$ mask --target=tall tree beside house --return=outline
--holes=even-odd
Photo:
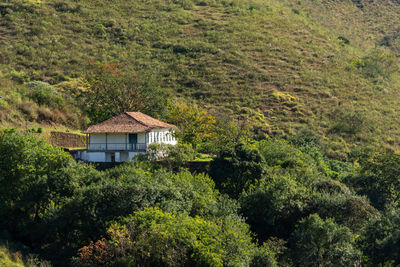
[[[217,138],[216,125],[216,121],[212,115],[208,114],[206,110],[200,108],[196,105],[189,106],[175,103],[169,107],[169,122],[177,126],[181,130],[175,134],[182,142],[190,144],[195,148],[201,143],[208,142]]]
[[[91,68],[86,76],[86,80],[88,87],[83,94],[85,109],[90,119],[92,124],[100,122],[126,111],[141,111],[152,116],[157,117],[166,113],[166,106],[169,94],[161,89],[151,74],[123,70],[121,64],[111,63],[105,63],[91,62]]]

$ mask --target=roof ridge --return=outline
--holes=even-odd
[[[129,116],[129,117],[133,119],[137,122],[143,125],[143,126],[150,127],[150,126],[141,121],[129,114],[130,113],[135,113],[133,112],[124,112],[125,114]]]

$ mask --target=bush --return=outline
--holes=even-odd
[[[352,62],[352,65],[356,67],[365,77],[373,80],[373,82],[377,83],[390,80],[392,74],[398,71],[398,67],[396,63],[396,56],[392,54],[387,54],[374,50],[372,52],[360,59],[357,59]]]
[[[355,246],[355,237],[352,233],[349,228],[337,224],[331,219],[322,220],[317,214],[313,214],[301,221],[291,236],[289,242],[292,248],[292,259],[298,266],[359,266],[361,262],[361,253]]]
[[[43,105],[54,108],[63,108],[65,104],[65,102],[63,98],[59,92],[54,87],[47,83],[39,81],[32,81],[34,82],[29,82],[27,85],[27,94],[29,98],[39,105]]]
[[[329,130],[334,133],[338,133],[355,134],[361,132],[363,129],[365,124],[365,120],[361,113],[357,112],[347,112],[349,113],[341,114],[338,119],[338,120],[334,126]]]
[[[295,228],[295,225],[303,218],[313,213],[317,213],[324,218],[334,218],[337,223],[343,224],[358,232],[368,221],[372,217],[378,213],[366,200],[358,196],[351,194],[349,189],[344,185],[336,181],[329,179],[318,179],[312,182],[306,180],[298,179],[295,174],[283,173],[278,173],[268,177],[264,178],[257,184],[242,194],[239,199],[242,214],[247,218],[247,221],[260,240],[264,241],[273,236],[286,239]]]
[[[62,197],[71,196],[76,185],[76,181],[68,177],[59,177],[60,170],[75,162],[69,154],[29,134],[26,135],[14,132],[1,132],[0,137],[0,179],[0,218],[7,218],[7,220],[1,220],[0,225],[2,229],[6,229],[18,235],[24,235],[28,230],[25,226],[34,223],[40,222],[46,210],[51,203],[57,203]]]
[[[178,169],[183,166],[189,161],[196,159],[196,153],[191,145],[185,144],[176,144],[178,145],[164,144],[153,143],[148,146],[147,151],[148,160],[164,162],[170,170],[174,169]]]
[[[399,253],[400,247],[400,209],[394,209],[392,210],[387,210],[379,217],[371,219],[359,241],[360,246],[364,252],[365,258],[365,266],[398,266],[400,263],[400,257]]]
[[[256,247],[251,241],[251,237],[247,226],[240,222],[229,220],[208,221],[198,217],[190,217],[186,215],[166,213],[158,209],[151,208],[136,212],[131,216],[123,220],[123,224],[113,224],[108,231],[110,240],[100,240],[96,242],[97,246],[92,245],[80,249],[79,262],[85,266],[97,266],[103,263],[112,264],[123,262],[130,266],[244,266],[249,265]]]
[[[210,164],[210,175],[216,183],[217,187],[224,193],[226,193],[236,199],[240,193],[261,178],[264,170],[264,159],[257,150],[245,144],[237,144],[233,150],[222,151]]]
[[[257,148],[265,160],[266,164],[271,167],[291,168],[298,167],[302,167],[306,166],[304,160],[308,157],[297,148],[290,144],[284,140],[271,139],[267,140],[263,140],[255,144]]]
[[[384,152],[382,153],[378,153],[369,158],[361,160],[361,167],[357,174],[346,178],[345,182],[353,187],[358,194],[367,196],[374,207],[380,210],[383,210],[387,207],[392,206],[400,206],[400,155],[392,152]]]
[[[88,185],[75,190],[75,194],[62,205],[55,206],[45,214],[45,223],[37,233],[42,235],[40,239],[46,243],[46,253],[59,260],[74,255],[77,249],[88,243],[90,239],[95,240],[100,239],[107,229],[109,222],[141,210],[146,207],[159,207],[167,212],[184,213],[194,217],[212,218],[216,217],[223,218],[229,217],[238,221],[242,220],[237,216],[237,203],[218,194],[211,179],[204,175],[192,175],[186,171],[175,174],[164,170],[154,171],[140,168],[142,164],[135,165],[125,164],[101,173],[95,172],[91,173],[87,170],[75,168],[66,170],[66,174],[76,173],[84,181],[88,181]],[[81,177],[86,174],[87,178]]]

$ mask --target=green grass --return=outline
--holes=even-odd
[[[400,142],[400,125],[398,88],[400,84],[398,71],[391,72],[390,79],[378,79],[369,77],[353,64],[356,59],[363,59],[375,47],[385,53],[397,53],[396,24],[400,6],[385,0],[378,3],[364,3],[363,10],[350,1],[235,0],[133,1],[61,1],[47,0],[40,3],[12,0],[1,5],[0,44],[0,93],[10,97],[10,103],[1,105],[1,122],[22,125],[29,115],[18,102],[29,101],[10,95],[23,83],[35,80],[47,81],[68,95],[81,85],[80,80],[86,71],[89,60],[123,63],[125,69],[150,72],[165,90],[184,100],[197,102],[215,115],[226,114],[243,119],[271,135],[291,135],[305,127],[312,129],[327,141],[331,157],[340,157],[358,143],[380,145],[398,150]],[[335,130],[347,120],[355,112],[361,119],[360,129],[351,134]],[[339,35],[350,41],[346,45]],[[74,123],[74,127],[82,127],[83,123]],[[60,124],[69,124],[60,119]],[[33,107],[38,110],[44,107]]]

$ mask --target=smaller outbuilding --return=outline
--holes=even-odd
[[[177,143],[174,133],[178,128],[174,125],[163,122],[140,112],[126,112],[95,125],[91,126],[82,133],[86,133],[86,149],[79,151],[74,155],[76,159],[88,162],[123,162],[132,159],[137,153],[145,153],[149,144],[154,143],[162,143],[176,145]]]

